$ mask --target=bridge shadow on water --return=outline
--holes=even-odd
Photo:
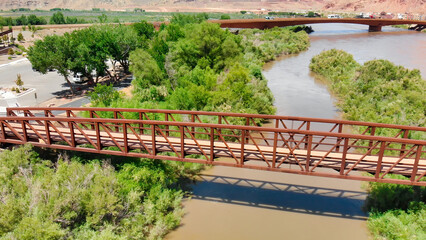
[[[194,189],[192,199],[220,202],[245,206],[249,206],[275,210],[317,215],[362,220],[368,218],[361,208],[368,193],[357,191],[351,191],[329,188],[316,187],[258,180],[239,178],[224,176],[201,175],[202,179]]]

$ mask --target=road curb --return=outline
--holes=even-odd
[[[26,58],[23,58],[12,62],[0,65],[0,68],[5,67],[7,66],[16,64],[22,62],[29,59]]]

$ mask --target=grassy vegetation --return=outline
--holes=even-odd
[[[393,239],[420,240],[426,238],[426,188],[424,187],[402,185],[382,183],[369,183],[368,188],[369,195],[363,208],[370,214],[367,224],[374,239]],[[394,178],[405,179],[405,177],[401,176],[392,175],[388,177]]]
[[[420,72],[418,69],[409,70],[385,60],[375,60],[369,61],[362,65],[358,64],[350,54],[340,50],[332,49],[314,57],[311,62],[310,69],[324,77],[330,82],[331,90],[338,96],[341,101],[338,105],[344,113],[344,117],[351,120],[396,124],[419,126],[426,127],[426,121],[425,114],[426,112],[426,99],[424,96],[426,89],[426,81],[422,79]],[[425,133],[417,132],[408,136],[412,139],[426,139]],[[377,133],[383,136],[395,136],[396,132],[387,129]]]
[[[130,61],[130,70],[134,75],[132,97],[126,97],[119,93],[110,85],[98,85],[90,95],[92,106],[105,107],[182,109],[274,114],[273,97],[261,72],[263,64],[281,54],[301,52],[310,45],[306,32],[293,32],[291,28],[260,31],[247,30],[238,35],[222,29],[217,24],[207,23],[205,14],[191,15],[175,15],[170,24],[161,26],[160,31],[155,31],[151,24],[143,22],[129,26],[119,25],[100,25],[61,36],[50,36],[36,43],[29,53],[31,62],[41,73],[50,67],[62,70],[64,77],[70,72],[82,72],[95,69],[104,72],[106,59],[126,65]],[[83,155],[73,152],[71,158],[60,155],[59,160],[48,157],[38,157],[29,146],[13,151],[6,151],[0,157],[1,200],[0,205],[0,236],[8,239],[159,239],[169,230],[177,226],[183,213],[180,205],[183,194],[178,179],[187,179],[199,170],[199,165],[184,163],[170,163],[162,161],[114,158],[109,161],[102,157],[94,155]],[[162,121],[161,117],[153,114],[149,119]],[[118,34],[107,34],[116,29]],[[129,113],[126,118],[137,118]],[[106,114],[100,117],[113,117]],[[201,119],[208,122],[212,119]]]
[[[321,53],[313,58],[310,65],[312,71],[324,77],[330,84],[330,88],[340,99],[339,107],[343,110],[345,118],[352,120],[421,126],[425,127],[426,101],[424,94],[426,90],[426,81],[422,79],[419,70],[409,70],[385,60],[373,60],[361,65],[354,60],[352,55],[340,50],[333,49]],[[368,226],[375,239],[426,239],[426,188],[382,183],[369,183],[367,189],[369,193],[364,209],[369,212]],[[375,133],[384,136],[395,136],[395,132],[390,130],[383,130]],[[417,132],[408,136],[412,139],[426,139],[425,134]],[[390,175],[394,178],[404,178],[406,177]]]
[[[158,239],[165,235],[169,230],[178,226],[182,215],[181,199],[184,193],[179,185],[180,179],[186,179],[199,171],[200,166],[195,164],[158,161],[146,159],[117,158],[105,156],[58,152],[43,152],[43,158],[28,145],[9,151],[0,152],[0,190],[1,194],[0,211],[0,239]]]
[[[209,23],[189,23],[202,21],[206,18],[200,15],[194,20],[182,15],[175,17],[172,23],[164,27],[148,39],[145,47],[136,50],[130,54],[130,69],[135,78],[132,83],[134,88],[132,99],[114,95],[114,101],[93,101],[92,106],[128,107],[133,108],[155,108],[255,113],[273,114],[275,110],[273,106],[273,97],[261,72],[263,64],[281,54],[299,52],[305,50],[309,45],[308,35],[304,32],[294,32],[289,29],[251,30],[242,30],[238,36],[226,30],[221,29],[218,25]],[[94,93],[102,95],[105,90],[95,89]],[[92,100],[101,98],[92,95]],[[104,97],[103,99],[111,99],[111,97]]]
[[[143,20],[150,21],[169,21],[178,13],[171,12],[158,12],[126,11],[95,11],[65,10],[61,11],[65,18],[76,19],[80,23],[98,23],[104,15],[106,18],[106,23],[131,22],[139,22]],[[50,11],[32,10],[30,11],[6,11],[0,12],[0,25],[2,21],[1,19],[7,19],[11,18],[13,21],[6,21],[2,26],[8,26],[12,22],[19,18],[23,15],[26,16],[34,15],[44,19],[48,23],[54,14],[59,11]],[[244,19],[263,18],[267,15],[231,13],[225,15],[228,16],[232,19]],[[224,13],[208,13],[209,19],[221,19]],[[196,15],[199,13],[179,13],[185,15]]]

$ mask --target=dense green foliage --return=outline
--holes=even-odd
[[[420,207],[406,211],[400,210],[394,210],[388,211],[384,213],[373,213],[370,217],[368,221],[368,226],[370,230],[374,236],[374,239],[395,239],[418,240],[426,239],[426,207],[423,202]]]
[[[420,126],[424,127],[426,123],[426,99],[424,95],[426,91],[426,81],[422,79],[419,70],[409,70],[385,60],[373,60],[361,65],[354,60],[352,55],[340,50],[333,49],[321,53],[313,58],[310,65],[312,71],[322,76],[329,82],[331,89],[340,99],[340,107],[344,113],[344,117],[351,120]],[[369,194],[365,204],[365,210],[371,214],[367,224],[375,239],[426,239],[426,188],[422,187],[370,182],[367,189]],[[387,129],[380,129],[376,134],[391,137],[395,136],[397,132]],[[425,133],[413,132],[408,137],[414,139],[426,139]],[[391,178],[406,178],[402,176],[390,175]],[[359,132],[361,130],[356,128],[354,130]]]
[[[130,71],[134,74],[133,87],[133,97],[129,99],[122,97],[108,106],[117,107],[159,108],[190,110],[198,110],[273,114],[275,110],[273,106],[273,97],[261,72],[262,65],[267,61],[273,60],[278,55],[284,53],[295,53],[306,49],[310,43],[305,32],[295,33],[287,29],[255,30],[243,30],[240,35],[233,34],[227,30],[221,29],[218,25],[204,22],[198,23],[204,19],[206,15],[175,15],[169,25],[163,27],[150,38],[144,34],[140,34],[147,44],[130,54]],[[105,106],[106,102],[95,102],[93,106]],[[140,29],[148,29],[142,25]]]
[[[51,18],[49,22],[51,24],[64,24],[66,23],[65,18],[62,12],[58,11],[60,12],[55,12]]]
[[[417,126],[426,126],[426,98],[423,96],[426,91],[426,81],[422,79],[419,70],[409,70],[385,60],[375,60],[369,61],[362,65],[356,63],[351,55],[342,51],[333,49],[333,50],[326,51],[313,58],[310,66],[311,70],[325,77],[330,83],[332,91],[338,95],[341,100],[339,106],[344,112],[344,117],[350,120],[364,121]],[[396,133],[386,128],[386,130],[380,130],[379,134],[385,136],[394,136]],[[416,139],[426,139],[424,134],[417,132],[410,135],[409,138]]]
[[[406,240],[419,239],[426,239],[426,188],[424,187],[402,185],[383,183],[369,183],[368,188],[369,196],[368,196],[364,207],[370,214],[368,221],[368,226],[375,239],[402,239]],[[389,177],[402,179],[402,176],[393,175]]]
[[[28,57],[34,69],[44,74],[50,69],[56,70],[63,76],[70,86],[72,92],[72,85],[68,78],[70,74],[80,73],[89,79],[89,83],[93,83],[92,72],[96,72],[96,81],[99,76],[103,76],[111,73],[108,71],[107,60],[110,60],[114,67],[117,62],[127,71],[129,64],[129,56],[130,52],[143,44],[134,29],[128,26],[120,25],[99,25],[65,34],[62,36],[55,35],[47,36],[42,40],[38,40],[28,51]]]
[[[29,145],[17,149],[0,153],[0,186],[1,190],[0,213],[0,239],[159,239],[169,230],[179,225],[182,210],[180,204],[183,194],[176,184],[180,178],[185,178],[197,171],[198,167],[194,164],[170,163],[146,159],[135,159],[119,164],[112,164],[105,160],[87,160],[77,156],[70,158],[60,154],[58,159],[50,160],[41,159]]]
[[[46,19],[42,17],[38,17],[34,14],[33,14],[26,16],[27,15],[23,15],[21,16],[16,18],[8,17],[4,17],[0,16],[0,26],[4,26],[29,25],[43,25],[47,24],[47,23]]]

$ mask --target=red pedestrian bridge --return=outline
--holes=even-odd
[[[93,108],[48,108],[26,107],[24,108],[7,108],[7,116],[0,117],[0,142],[4,144],[31,144],[40,147],[104,154],[189,162],[245,168],[346,179],[426,186],[426,181],[421,181],[426,173],[426,127],[419,127],[328,119],[233,113],[144,109]],[[403,175],[406,179],[393,179],[386,177],[390,174]],[[384,133],[393,133],[393,137],[379,136]],[[361,134],[352,134],[352,130],[357,130]],[[423,140],[409,139],[415,136]]]
[[[221,20],[211,20],[208,22],[219,23],[222,28],[251,28],[266,29],[276,27],[282,27],[289,26],[310,24],[329,23],[346,23],[368,25],[369,27],[369,31],[381,31],[382,26],[397,25],[411,24],[424,25],[426,26],[426,21],[416,20],[383,19],[371,19],[349,18],[332,19],[324,18],[277,18],[273,20],[261,19],[243,19]]]

